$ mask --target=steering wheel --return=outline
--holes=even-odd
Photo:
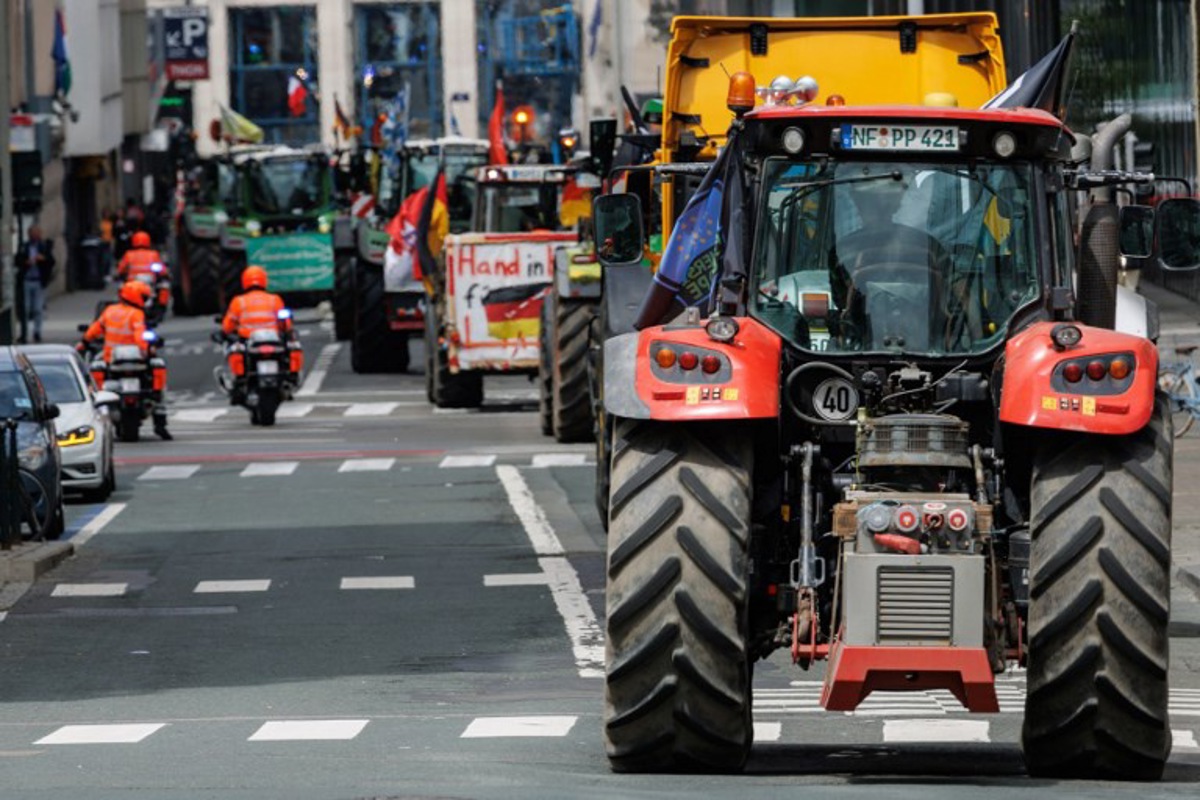
[[[945,268],[950,262],[950,253],[937,238],[922,230],[899,223],[892,222],[882,226],[865,228],[839,238],[837,245],[839,259],[844,265],[856,260],[863,265],[859,270],[867,268],[886,259],[892,262],[901,261],[905,263],[926,262],[937,268]]]

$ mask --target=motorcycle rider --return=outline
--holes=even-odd
[[[77,348],[81,353],[102,343],[102,358],[106,364],[111,362],[113,348],[119,345],[136,345],[145,356],[149,357],[151,343],[144,337],[147,330],[144,308],[146,301],[153,293],[151,287],[141,281],[129,280],[122,285],[118,294],[119,302],[108,305],[100,315],[87,329]],[[167,428],[167,417],[165,403],[160,402],[152,409],[154,432],[164,441],[173,439]]]
[[[285,303],[279,295],[267,291],[268,275],[260,265],[250,265],[245,268],[241,277],[243,293],[233,298],[223,319],[221,328],[224,338],[228,341],[248,339],[253,331],[263,329],[277,330],[285,342],[292,337],[293,327],[290,314],[280,312],[286,311]],[[231,353],[227,353],[227,362],[231,374],[238,376]],[[241,401],[235,392],[231,392],[231,402],[236,405]]]
[[[141,275],[149,275],[154,283],[161,279],[169,278],[169,274],[160,251],[152,247],[150,236],[144,231],[137,231],[132,236],[131,243],[132,247],[122,256],[117,268],[117,274],[122,282],[137,278]],[[169,299],[169,288],[159,288],[155,301],[161,309],[166,309]]]

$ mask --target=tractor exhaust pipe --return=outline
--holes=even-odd
[[[1090,204],[1081,224],[1078,266],[1078,297],[1077,318],[1085,324],[1110,329],[1116,326],[1116,291],[1120,266],[1119,233],[1119,211],[1113,200],[1113,188],[1106,186],[1093,189],[1089,195]],[[1105,125],[1094,138],[1090,167],[1094,171],[1111,170],[1113,163],[1113,148],[1131,127],[1132,119],[1129,114],[1122,114]]]

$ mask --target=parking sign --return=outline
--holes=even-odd
[[[209,78],[208,63],[208,13],[205,7],[186,6],[163,9],[163,28],[166,77],[172,80],[200,80]]]

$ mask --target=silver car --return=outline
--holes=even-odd
[[[32,363],[50,401],[60,408],[60,416],[55,420],[58,443],[62,459],[62,484],[65,491],[82,492],[86,500],[97,502],[106,500],[114,490],[116,485],[113,461],[114,438],[112,420],[108,410],[120,400],[115,393],[97,390],[81,357],[73,348],[63,345],[43,344],[18,347]]]

